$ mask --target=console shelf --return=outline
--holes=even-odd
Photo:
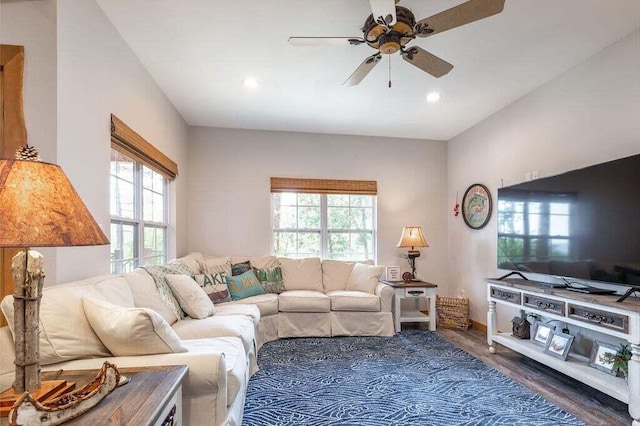
[[[494,341],[512,350],[520,353],[536,361],[599,390],[625,403],[629,404],[629,393],[627,384],[624,378],[616,377],[600,371],[596,370],[588,365],[588,358],[571,353],[566,361],[551,356],[543,352],[543,347],[535,344],[526,339],[524,340],[513,337],[510,333],[500,333],[492,336]]]
[[[522,280],[499,280],[489,279],[487,290],[489,309],[487,316],[487,338],[490,352],[495,354],[495,343],[500,344],[590,386],[627,404],[633,421],[633,426],[640,426],[640,301],[633,299],[618,304],[615,296],[604,296],[576,293],[561,289],[540,287]],[[590,367],[588,358],[571,352],[566,361],[552,356],[543,352],[543,347],[525,339],[518,339],[510,333],[500,333],[497,328],[497,305],[503,305],[518,309],[521,315],[533,313],[581,328],[596,331],[602,335],[627,340],[633,355],[629,365],[628,381]]]

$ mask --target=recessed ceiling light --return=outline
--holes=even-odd
[[[442,96],[440,93],[436,92],[432,92],[428,94],[426,98],[427,102],[431,103],[435,103],[441,100]]]
[[[253,78],[248,78],[244,80],[243,85],[248,88],[257,88],[259,84],[258,80],[257,80]]]

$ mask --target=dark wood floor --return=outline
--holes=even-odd
[[[620,425],[631,425],[632,420],[628,413],[627,405],[571,378],[498,344],[496,354],[489,354],[485,333],[476,329],[461,331],[439,328],[436,333],[477,358],[516,381],[522,384],[551,403],[570,413],[589,425],[615,426]]]

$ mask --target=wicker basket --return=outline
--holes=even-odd
[[[453,298],[436,296],[437,321],[438,327],[468,330],[471,325],[469,318],[469,298]]]

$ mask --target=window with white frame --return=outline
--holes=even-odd
[[[111,223],[110,237],[111,241],[111,273],[128,272],[141,265],[162,264],[166,262],[167,244],[167,178],[113,149],[111,150],[110,199]]]
[[[272,225],[272,253],[277,256],[298,258],[316,256],[327,259],[346,260],[355,260],[376,259],[376,197],[375,192],[367,194],[339,194],[340,188],[331,187],[331,193],[327,193],[323,185],[307,185],[314,182],[326,183],[326,180],[300,180],[306,184],[302,191],[295,185],[274,188],[272,177],[271,217]],[[357,181],[329,181],[334,185],[338,182],[346,193],[353,188],[347,184]],[[320,192],[305,192],[315,190]]]

